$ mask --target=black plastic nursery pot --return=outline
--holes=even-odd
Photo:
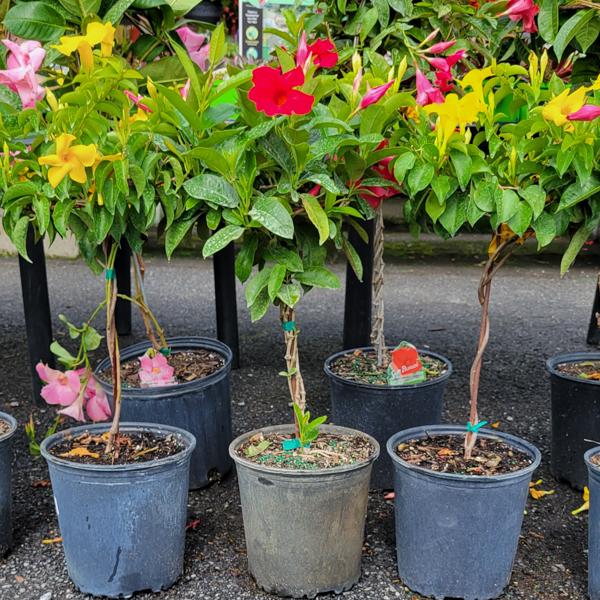
[[[600,447],[596,446],[585,453],[583,462],[587,468],[589,476],[589,498],[590,504],[588,518],[588,593],[590,600],[600,600],[600,467],[591,462],[591,458],[600,453]]]
[[[221,0],[204,0],[199,3],[186,14],[186,18],[206,23],[217,24],[223,16],[223,6]]]
[[[340,593],[351,588],[359,580],[367,508],[369,481],[372,465],[379,453],[379,446],[374,438],[351,429],[325,425],[320,429],[324,433],[362,435],[373,445],[374,451],[369,460],[357,464],[327,469],[303,470],[284,469],[257,464],[237,455],[236,450],[251,437],[259,433],[294,433],[293,425],[282,425],[249,432],[235,439],[230,446],[230,453],[236,464],[241,500],[248,560],[248,568],[259,587],[270,593],[298,598],[304,597],[313,598],[320,593],[332,592]]]
[[[68,436],[74,436],[87,432],[100,435],[109,429],[106,424],[82,426],[59,432],[42,441],[41,451],[48,464],[68,573],[72,581],[83,593],[114,598],[131,596],[135,592],[146,590],[159,591],[172,586],[183,573],[183,566],[190,458],[195,445],[194,436],[183,430],[165,425],[122,423],[121,433],[147,431],[162,435],[174,434],[182,443],[185,450],[175,455],[147,462],[122,465],[98,465],[77,463],[52,455],[49,450]]]
[[[204,487],[210,483],[212,474],[217,472],[222,476],[229,472],[233,464],[228,453],[228,446],[232,439],[230,395],[230,373],[233,353],[226,345],[217,340],[200,337],[179,337],[166,340],[172,352],[199,349],[213,350],[224,358],[224,365],[220,370],[204,378],[184,383],[159,387],[143,388],[124,387],[122,391],[122,407],[121,417],[123,421],[160,423],[187,430],[194,435],[196,442],[190,465],[190,490]],[[144,341],[124,349],[121,353],[121,360],[126,361],[143,355],[150,346],[150,342]],[[97,378],[108,396],[112,406],[112,384],[101,378]],[[96,367],[96,375],[110,367],[110,362],[108,357]]]
[[[395,518],[398,573],[403,582],[412,590],[424,596],[461,598],[465,600],[486,600],[498,597],[509,582],[519,539],[531,475],[541,461],[540,451],[531,444],[514,436],[485,429],[480,430],[479,436],[498,439],[530,455],[533,461],[529,467],[512,473],[487,477],[436,472],[404,462],[395,452],[400,443],[433,435],[465,435],[465,426],[437,425],[426,427],[418,427],[397,433],[387,442],[387,451],[393,462],[395,473]]]
[[[0,557],[5,555],[10,550],[12,543],[12,476],[13,446],[14,436],[17,429],[17,421],[10,415],[0,411],[0,419],[9,424],[10,429],[0,437]]]
[[[374,437],[383,448],[392,434],[401,430],[423,425],[436,424],[441,421],[444,389],[452,372],[452,364],[448,359],[436,353],[418,349],[419,354],[436,358],[446,365],[446,372],[436,379],[417,384],[397,386],[367,384],[348,380],[334,373],[331,368],[333,363],[341,357],[359,350],[365,351],[373,349],[368,347],[345,350],[329,357],[325,362],[324,369],[329,379],[332,410],[332,422],[339,425],[359,429]],[[392,462],[387,453],[383,453],[374,464],[371,484],[374,489],[391,489],[393,485],[393,471]]]
[[[551,387],[552,434],[551,445],[551,471],[554,477],[567,482],[577,489],[582,489],[587,484],[588,474],[582,457],[586,451],[596,446],[595,442],[600,441],[600,381],[587,380],[558,371],[558,365],[592,360],[600,360],[600,352],[578,352],[562,354],[552,357],[545,364],[550,375]]]

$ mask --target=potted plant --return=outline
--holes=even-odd
[[[398,120],[397,108],[412,100],[394,91],[394,80],[381,79],[368,72],[363,78],[357,73],[331,74],[339,58],[334,43],[330,39],[307,40],[303,16],[296,21],[287,13],[293,48],[277,49],[277,62],[254,69],[251,83],[238,90],[240,115],[235,127],[244,129],[215,148],[221,161],[212,165],[212,153],[202,147],[193,152],[202,162],[220,173],[218,177],[202,173],[187,182],[187,191],[199,200],[182,219],[199,220],[210,233],[202,251],[206,257],[235,240],[241,240],[236,262],[237,277],[246,284],[246,297],[253,322],[262,318],[273,304],[277,308],[285,344],[285,376],[294,412],[294,424],[266,427],[242,435],[230,444],[230,453],[237,466],[250,572],[262,589],[282,595],[315,597],[316,593],[347,590],[358,581],[371,465],[378,455],[377,441],[353,429],[324,425],[325,416],[313,420],[306,408],[306,394],[299,361],[297,307],[303,295],[313,288],[338,288],[338,277],[326,267],[327,247],[332,246],[344,251],[360,275],[362,269],[342,223],[362,218],[359,180],[364,178],[368,165],[380,159],[377,149],[383,138],[378,129]],[[228,201],[218,203],[214,189]],[[326,529],[309,525],[316,522],[326,523]],[[291,553],[282,550],[292,542],[294,549]]]
[[[17,422],[12,416],[0,411],[0,556],[4,556],[10,549],[12,545],[12,477],[13,447],[14,435],[17,429]]]
[[[112,425],[85,425],[50,435],[41,445],[41,453],[48,462],[69,574],[77,587],[86,593],[116,597],[145,589],[157,590],[172,585],[182,573],[190,457],[196,443],[192,434],[169,426],[132,423],[120,427],[121,405],[120,349],[113,319],[117,295],[113,264],[118,246],[125,238],[134,252],[139,252],[155,212],[154,193],[144,193],[146,181],[156,181],[162,169],[155,133],[132,110],[129,95],[136,94],[140,76],[121,58],[112,56],[115,28],[109,23],[90,21],[81,35],[62,37],[56,48],[61,55],[78,55],[78,64],[69,61],[42,89],[30,67],[39,62],[40,43],[28,41],[12,45],[4,41],[12,54],[7,63],[23,63],[12,76],[26,75],[14,83],[24,102],[22,111],[3,103],[2,140],[4,147],[2,175],[4,227],[20,252],[26,256],[24,240],[28,227],[33,226],[38,236],[73,233],[89,266],[105,277],[105,297],[88,321],[79,327],[63,319],[79,347],[76,356],[55,342],[53,349],[68,370],[61,372],[39,364],[38,371],[47,384],[41,393],[47,402],[62,406],[61,413],[84,421],[84,409],[90,419],[99,422],[112,413],[105,394],[92,375],[89,353],[100,345],[101,337],[92,325],[95,314],[105,311],[107,344],[111,362],[114,404]],[[19,140],[29,136],[27,144]]]
[[[460,81],[461,94],[448,94],[443,102],[424,107],[420,122],[411,121],[414,150],[422,149],[429,139],[436,146],[436,153],[418,155],[438,172],[436,184],[411,198],[416,222],[432,221],[437,232],[447,236],[486,217],[494,233],[477,294],[482,308],[480,335],[470,377],[470,417],[466,427],[444,425],[415,428],[394,435],[386,446],[396,468],[396,522],[399,577],[412,589],[427,595],[478,598],[496,598],[508,583],[517,547],[530,476],[541,460],[539,451],[528,442],[507,434],[483,428],[487,421],[480,420],[477,401],[483,353],[489,338],[489,307],[492,278],[518,245],[534,234],[541,248],[566,231],[571,222],[579,224],[563,260],[563,269],[571,263],[587,236],[588,227],[600,219],[595,203],[560,177],[564,164],[556,160],[571,132],[578,136],[577,148],[582,148],[589,124],[575,121],[587,120],[593,110],[585,107],[588,88],[581,88],[574,98],[555,75],[542,90],[547,58],[544,54],[541,60],[531,54],[529,71],[519,66],[503,64],[469,73]],[[504,123],[504,115],[497,111],[498,100],[509,93],[527,109],[518,123]],[[433,133],[426,114],[438,115]]]

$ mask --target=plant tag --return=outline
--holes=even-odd
[[[387,376],[388,384],[392,386],[412,384],[422,382],[426,380],[426,374],[415,346],[407,342],[403,341],[391,352],[392,360],[388,367]]]
[[[282,441],[282,447],[284,451],[292,451],[297,449],[301,447],[300,439],[296,438],[285,440]],[[303,444],[303,448],[310,448],[310,443]]]

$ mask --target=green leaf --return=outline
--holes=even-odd
[[[578,11],[563,24],[556,36],[554,41],[553,48],[557,58],[560,60],[567,46],[572,40],[595,15],[595,10]]]
[[[45,234],[50,223],[50,202],[46,197],[34,196],[32,202],[38,229],[41,235]]]
[[[447,198],[451,192],[455,191],[457,184],[455,180],[447,176],[443,175],[437,175],[432,181],[431,185],[432,189],[437,197],[438,203],[442,204]]]
[[[304,269],[302,261],[299,255],[295,252],[291,250],[279,247],[271,247],[264,252],[264,256],[268,259],[284,265],[289,272],[300,272]]]
[[[302,203],[309,219],[316,228],[319,234],[319,244],[321,245],[326,242],[329,237],[329,224],[327,215],[317,199],[309,194],[303,194],[302,199]]]
[[[168,258],[170,259],[174,251],[185,237],[196,221],[196,215],[194,217],[174,222],[166,231],[165,238],[165,251]]]
[[[532,227],[535,233],[539,248],[543,247],[551,243],[556,238],[556,226],[554,217],[546,212],[542,212],[533,222]]]
[[[412,195],[426,188],[431,182],[435,173],[433,165],[426,163],[422,163],[417,165],[414,169],[409,172],[407,182]]]
[[[38,190],[34,183],[27,181],[25,182],[20,182],[12,185],[4,192],[2,200],[3,206],[8,205],[12,200],[27,196],[35,196]]]
[[[262,196],[257,199],[249,212],[249,216],[257,221],[274,234],[286,239],[292,239],[294,232],[294,226],[292,218],[288,212],[277,199],[267,196]]]
[[[59,0],[59,3],[72,14],[84,18],[90,15],[97,14],[101,4],[101,0]]]
[[[440,216],[444,213],[446,206],[445,201],[439,202],[437,198],[433,194],[429,193],[427,197],[425,208],[427,213],[434,223],[436,223]]]
[[[87,351],[91,351],[95,350],[99,347],[102,340],[102,336],[93,328],[89,326],[85,328],[83,335],[83,341],[85,345]]]
[[[478,208],[486,212],[491,212],[495,210],[498,205],[502,200],[502,192],[496,180],[485,180],[477,185],[473,194],[473,199]]]
[[[66,22],[63,16],[57,11],[47,4],[43,2],[33,1],[35,2],[25,2],[17,4],[8,11],[4,19],[4,26],[9,32],[18,37],[31,40],[48,41],[55,40],[64,33]]]
[[[559,28],[559,4],[558,0],[539,0],[539,13],[537,20],[539,32],[543,40],[551,45],[554,41]]]
[[[277,297],[279,299],[286,305],[293,308],[302,297],[302,288],[300,284],[296,282],[293,282],[289,284],[283,284],[278,292]]]
[[[358,253],[352,244],[343,236],[342,243],[342,248],[346,256],[347,260],[354,272],[358,280],[362,282],[363,280],[363,267],[361,259]]]
[[[66,366],[70,366],[74,365],[77,361],[75,357],[67,350],[56,341],[53,341],[50,346],[50,350],[54,355],[58,357],[59,361]]]
[[[453,164],[460,187],[464,191],[471,177],[472,160],[468,155],[456,150],[452,150],[450,153],[451,160]]]
[[[127,9],[132,5],[135,0],[118,0],[113,3],[109,9],[105,14],[103,18],[103,22],[109,22],[115,25],[119,23]]]
[[[516,214],[519,209],[520,201],[518,195],[512,190],[504,189],[501,196],[498,196],[497,200],[496,209],[499,221],[499,223],[506,223]]]
[[[520,201],[517,210],[507,223],[510,229],[519,236],[522,236],[528,229],[533,216],[533,211],[529,204],[525,201]]]
[[[249,308],[255,303],[261,292],[267,288],[269,280],[273,267],[264,267],[257,272],[248,282],[246,286],[245,293],[246,301]],[[267,300],[269,300],[267,290]]]
[[[600,193],[600,181],[593,176],[582,183],[580,182],[576,182],[567,187],[563,193],[557,210],[560,211],[570,208],[587,199],[595,195]]]
[[[269,277],[268,284],[267,288],[270,301],[273,302],[279,292],[285,278],[287,271],[284,265],[278,264],[273,267],[273,268]]]
[[[389,7],[388,0],[373,0],[373,4],[377,11],[378,19],[381,27],[387,27],[390,17],[390,12]]]
[[[267,290],[265,287],[258,296],[250,308],[250,313],[251,321],[255,322],[261,319],[266,313],[268,309],[271,304],[268,294]]]
[[[205,258],[212,255],[225,247],[230,243],[238,239],[244,232],[244,228],[236,225],[227,225],[218,231],[209,238],[206,241],[203,248],[203,257]]]
[[[546,194],[542,187],[538,185],[532,185],[524,189],[519,190],[519,194],[524,198],[531,208],[533,212],[533,219],[537,219],[543,211],[546,203]]]
[[[248,236],[242,244],[235,260],[235,272],[238,279],[243,283],[248,279],[252,271],[252,266],[253,268],[255,254],[258,246],[258,238],[255,236]]]
[[[446,230],[451,236],[455,235],[465,222],[467,217],[466,212],[466,201],[464,197],[452,196],[446,203],[446,208],[442,215],[439,217],[439,221]]]
[[[132,180],[134,184],[137,194],[138,198],[142,196],[147,183],[147,179],[142,169],[138,165],[132,164],[129,168],[129,176]]]
[[[29,218],[23,215],[17,222],[13,228],[10,237],[12,242],[21,256],[29,262],[31,262],[27,253],[27,243],[26,245],[28,231],[30,224]]]
[[[295,279],[301,283],[313,287],[332,289],[338,289],[340,286],[339,278],[332,272],[324,267],[315,267],[299,273],[294,274]]]
[[[411,152],[406,152],[406,153],[399,155],[394,164],[394,175],[399,184],[403,182],[407,172],[412,169],[416,161],[416,156]]]
[[[125,158],[125,160],[114,161],[113,165],[115,176],[115,180],[118,190],[124,195],[128,195],[129,191],[128,176],[128,162]]]
[[[220,22],[218,26],[214,29],[210,39],[209,50],[209,60],[212,67],[215,68],[225,55],[225,38],[224,23]]]
[[[240,199],[237,193],[231,184],[221,177],[211,174],[202,174],[184,182],[183,186],[186,192],[193,198],[208,201],[223,207],[231,208],[235,208],[240,204]]]
[[[576,40],[581,47],[581,50],[585,53],[597,39],[600,33],[600,20],[596,17],[585,24],[578,32],[575,37]]]
[[[564,275],[573,263],[582,247],[589,238],[600,221],[600,216],[585,222],[584,222],[573,236],[561,260],[561,275]]]

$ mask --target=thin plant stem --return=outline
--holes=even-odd
[[[386,347],[384,329],[384,223],[382,205],[380,204],[377,210],[373,240],[373,268],[372,287],[373,299],[372,303],[373,309],[373,320],[371,332],[371,342],[376,352],[378,368],[384,366],[384,356]]]

